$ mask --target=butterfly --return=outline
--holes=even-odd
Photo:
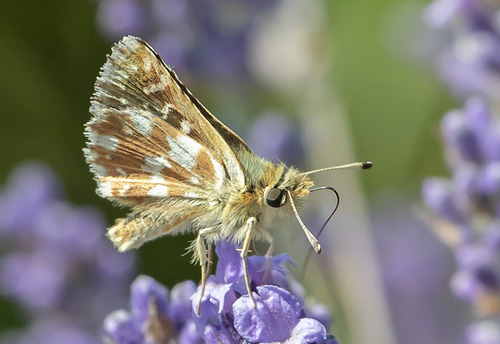
[[[88,139],[84,154],[97,183],[97,194],[120,205],[132,208],[127,218],[118,219],[106,234],[120,252],[140,247],[145,242],[162,236],[191,232],[197,233],[197,237],[192,243],[193,261],[201,266],[202,295],[210,268],[212,245],[223,240],[229,240],[240,245],[246,289],[254,306],[246,257],[254,240],[260,240],[272,244],[273,240],[267,229],[275,218],[292,214],[296,216],[314,251],[321,252],[321,245],[300,219],[297,208],[308,196],[314,184],[308,175],[315,172],[346,167],[370,168],[371,163],[355,163],[302,173],[295,168],[271,162],[254,154],[243,140],[208,111],[185,86],[148,43],[137,37],[127,36],[114,45],[96,81],[90,109],[93,116],[86,125],[85,134]]]

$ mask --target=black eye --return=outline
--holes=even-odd
[[[284,203],[284,190],[276,188],[273,188],[268,191],[266,198],[266,201],[269,206],[277,208],[282,206]]]

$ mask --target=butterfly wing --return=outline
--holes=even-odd
[[[98,193],[123,205],[133,206],[134,210],[129,218],[120,220],[107,233],[121,250],[139,246],[143,242],[171,231],[201,212],[209,211],[207,204],[219,198],[229,184],[241,190],[245,185],[245,176],[238,160],[226,141],[226,137],[238,137],[228,129],[216,129],[224,126],[201,105],[147,43],[136,37],[128,36],[115,45],[95,84],[95,92],[92,98],[90,112],[95,116],[86,124],[87,148],[83,150],[98,183]]]
[[[212,114],[208,110],[184,85],[173,70],[166,66],[161,58],[147,42],[141,40],[141,43],[145,45],[156,57],[160,61],[161,61],[165,68],[169,70],[171,76],[176,82],[182,90],[189,98],[194,105],[196,106],[198,110],[221,136],[228,145],[235,151],[245,151],[253,154],[253,153],[247,144],[235,133]]]

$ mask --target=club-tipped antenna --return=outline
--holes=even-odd
[[[318,187],[310,190],[310,192],[313,192],[323,190],[328,190],[332,191],[335,195],[337,199],[337,202],[335,207],[317,234],[317,238],[319,238],[322,232],[338,209],[340,204],[340,196],[336,190],[333,187],[329,186],[321,186],[323,187]],[[304,280],[306,271],[306,268],[311,258],[313,250],[309,249],[307,254],[303,262],[301,270],[299,275],[301,280]]]
[[[318,240],[310,231],[306,226],[302,220],[299,214],[294,202],[291,194],[289,190],[287,188],[287,193],[294,213],[301,227],[310,243],[312,248],[315,252],[319,254],[321,251],[321,246]]]
[[[319,172],[327,171],[332,170],[347,169],[351,168],[362,169],[368,169],[372,167],[374,163],[367,161],[369,162],[358,162],[347,164],[337,166],[333,166],[320,169],[318,169],[306,172],[303,172],[302,175],[307,175]]]

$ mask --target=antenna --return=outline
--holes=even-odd
[[[374,163],[367,161],[369,162],[358,162],[347,164],[337,166],[333,166],[315,170],[310,171],[301,173],[303,175],[307,175],[319,172],[327,171],[332,170],[347,169],[351,168],[362,169],[368,169],[372,167]]]
[[[336,190],[333,187],[329,186],[323,186],[321,187],[315,188],[310,190],[310,192],[312,192],[324,190],[328,190],[332,191],[335,195],[337,199],[337,203],[335,207],[323,225],[320,229],[317,235],[317,238],[319,238],[321,234],[331,219],[338,209],[340,204],[340,196]],[[301,270],[299,275],[300,275],[301,280],[304,280],[306,269],[307,266],[311,258],[312,254],[312,250],[310,248],[303,262]]]
[[[332,191],[335,195],[337,199],[337,203],[335,207],[319,231],[316,238],[313,235],[305,226],[299,216],[292,199],[292,207],[300,224],[314,249],[318,253],[319,253],[316,249],[311,241],[310,236],[314,238],[317,244],[320,245],[318,239],[322,232],[338,209],[340,204],[340,197],[337,191],[332,187],[326,186],[316,188],[309,190],[312,192],[322,190],[328,190]],[[358,162],[341,165],[337,166],[333,166],[314,170],[302,173],[302,175],[309,175],[315,173],[332,170],[347,169],[351,168],[358,169],[370,169],[373,165],[373,163],[369,161],[365,162]],[[305,269],[310,259],[313,251],[309,249],[305,259],[300,273],[301,279],[304,279],[305,275]],[[288,192],[290,196],[291,199],[290,191]],[[309,234],[306,232],[306,228]]]

